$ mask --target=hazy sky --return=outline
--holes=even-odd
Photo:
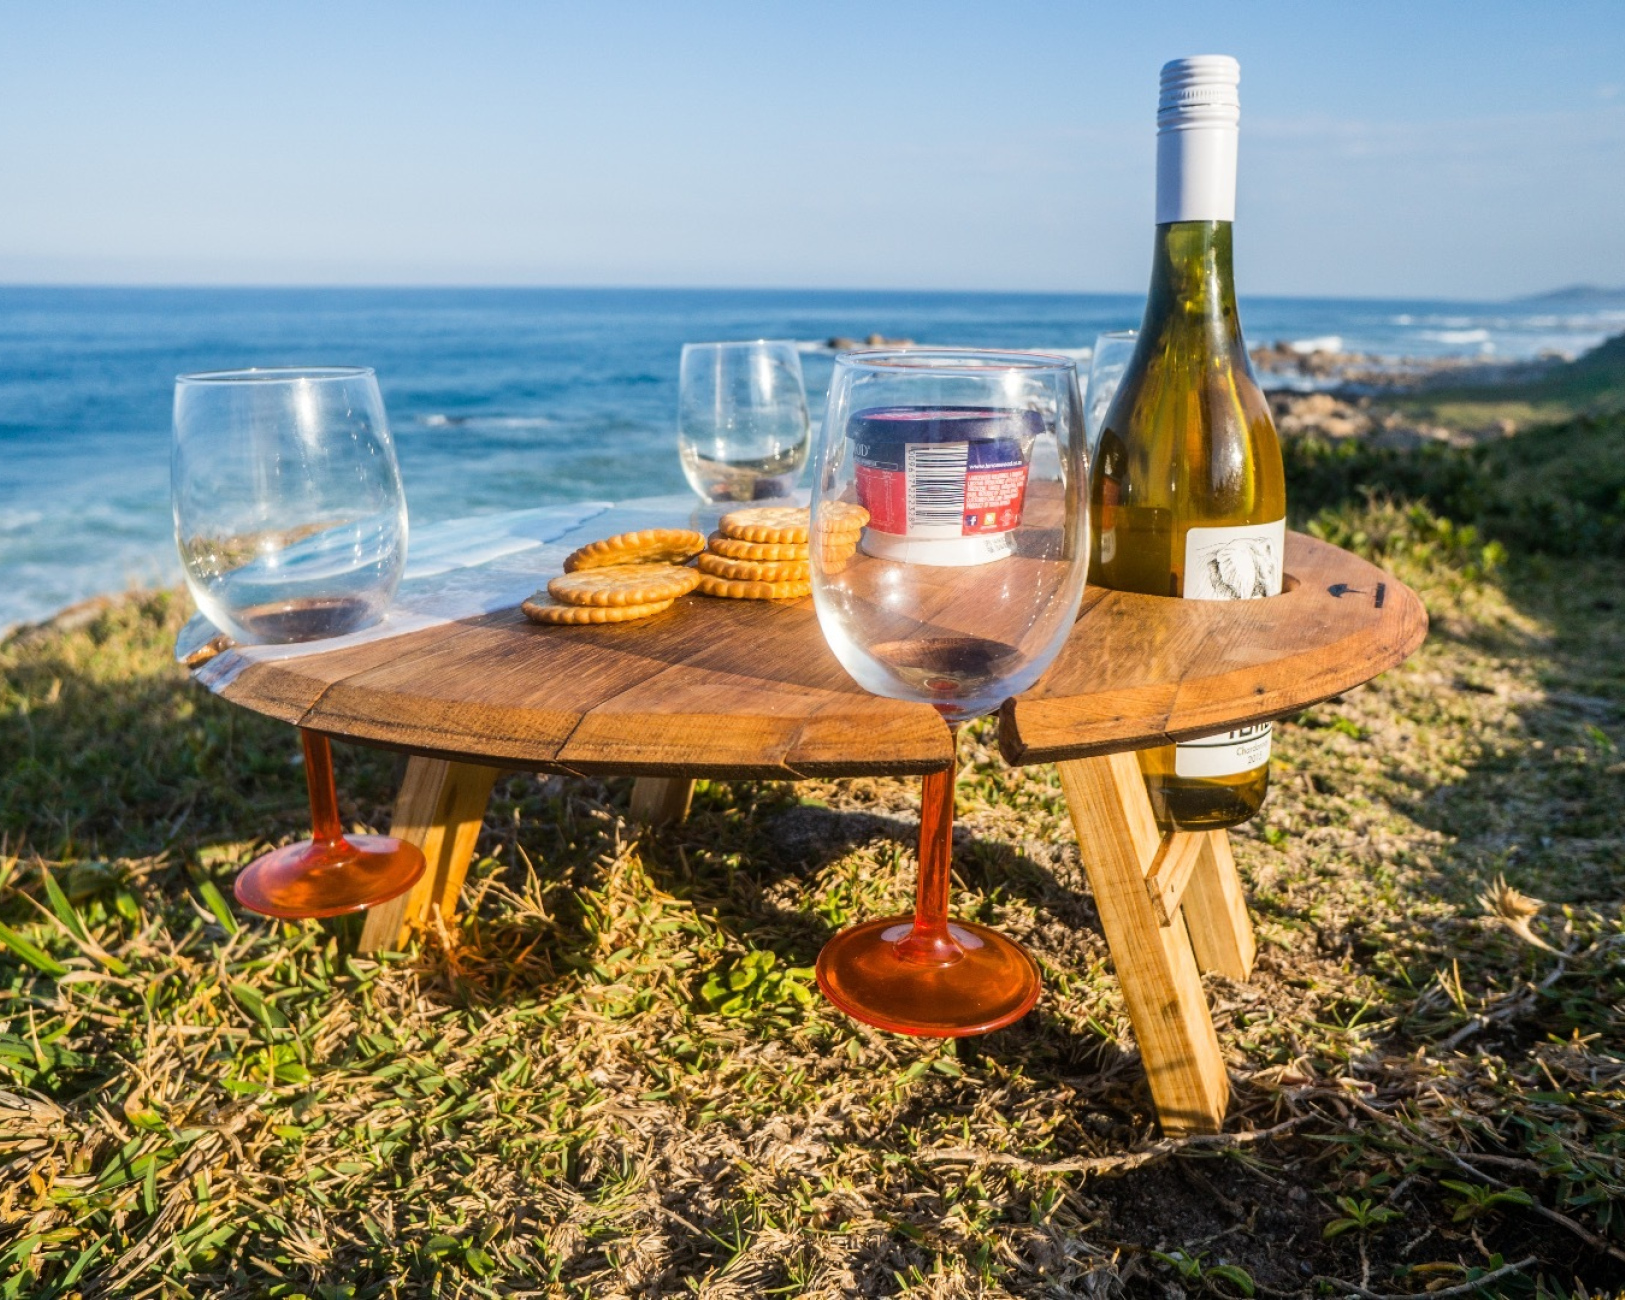
[[[1165,58],[1204,51],[1236,54],[1244,70],[1237,268],[1243,292],[1498,297],[1580,281],[1625,285],[1625,3],[1611,2],[1198,3],[988,3],[493,4],[0,3],[0,281],[192,283],[499,283],[1141,290],[1146,274],[1152,204],[1156,71]]]

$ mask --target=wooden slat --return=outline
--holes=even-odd
[[[670,777],[769,777],[929,773],[953,759],[946,727],[930,706],[870,696],[845,674],[825,644],[810,601],[767,604],[688,596],[651,621],[610,627],[538,627],[511,610],[344,650],[249,665],[231,678],[214,663],[199,671],[225,698],[290,722],[349,739],[434,757],[540,770]],[[1326,544],[1292,533],[1286,562],[1298,586],[1280,597],[1249,602],[1195,602],[1091,591],[1056,664],[1037,686],[1003,707],[1000,743],[1012,763],[1048,761],[1188,738],[1280,715],[1368,679],[1408,655],[1425,634],[1426,618],[1413,593],[1371,566]],[[1021,556],[968,576],[946,569],[922,593],[910,632],[1011,639],[997,619],[1012,606],[975,593],[1009,581],[1034,560]]]
[[[1256,955],[1256,940],[1227,833],[1219,829],[1198,837],[1203,844],[1184,896],[1184,911],[1199,968],[1242,982],[1250,978]]]
[[[488,766],[452,763],[437,759],[415,758],[408,763],[406,775],[396,801],[391,834],[419,845],[427,860],[425,873],[406,895],[368,911],[358,948],[364,952],[398,948],[414,926],[428,922],[436,908],[447,925],[454,920],[462,887],[498,770]]]
[[[1161,925],[1169,925],[1174,918],[1205,841],[1205,835],[1186,833],[1173,833],[1163,837],[1146,876],[1146,887]]]
[[[1054,665],[1033,688],[1003,705],[999,742],[1007,761],[1019,764],[1053,761],[1193,738],[1284,715],[1362,683],[1401,662],[1421,644],[1427,630],[1427,615],[1415,593],[1374,566],[1318,539],[1289,532],[1285,563],[1293,588],[1269,599],[1231,602],[1190,601],[1117,592],[1104,593],[1082,616]]]
[[[785,606],[690,596],[658,618],[627,626],[544,629],[513,610],[335,654],[306,656],[247,669],[220,692],[233,701],[343,738],[455,759],[486,759],[517,767],[580,773],[783,778],[807,774],[924,773],[952,761],[948,730],[930,706],[878,698],[858,688],[830,654],[808,601]]]
[[[1146,890],[1146,874],[1161,842],[1136,758],[1130,753],[1061,762],[1058,769],[1073,825],[1161,1123],[1168,1134],[1217,1132],[1222,1126],[1228,1098],[1228,1080],[1184,921],[1162,924]]]

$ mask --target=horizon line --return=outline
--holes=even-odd
[[[819,295],[902,295],[979,297],[1076,298],[1145,298],[1144,290],[1057,290],[894,287],[842,288],[800,286],[541,283],[494,284],[490,283],[406,282],[393,283],[267,282],[60,281],[0,280],[0,291],[35,290],[249,292],[438,292],[487,293],[526,292],[798,294]],[[1411,302],[1496,305],[1543,301],[1581,290],[1604,296],[1625,297],[1625,289],[1590,285],[1570,285],[1540,292],[1497,297],[1457,297],[1319,293],[1238,293],[1243,300],[1335,301],[1385,303]]]

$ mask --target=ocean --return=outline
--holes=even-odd
[[[250,366],[334,364],[371,366],[377,371],[395,435],[412,519],[419,523],[516,507],[685,491],[674,443],[678,357],[684,341],[769,337],[799,340],[815,421],[832,364],[828,338],[880,335],[932,344],[1065,350],[1083,361],[1097,332],[1138,325],[1139,296],[872,292],[568,289],[467,290],[50,288],[0,287],[0,629],[37,619],[94,594],[179,581],[169,506],[169,430],[173,377],[182,372]],[[1242,300],[1242,319],[1251,344],[1288,341],[1393,357],[1575,355],[1625,327],[1625,311],[1532,304],[1259,298]]]

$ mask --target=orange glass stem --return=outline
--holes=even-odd
[[[311,838],[264,854],[238,875],[233,888],[238,901],[249,910],[285,919],[333,917],[390,900],[405,892],[422,876],[427,862],[418,846],[395,837],[360,834],[345,836],[340,822],[330,740],[325,734],[300,728],[313,830]]]
[[[914,964],[945,965],[959,961],[965,953],[949,932],[948,915],[951,887],[951,867],[956,765],[922,778],[921,821],[918,853],[919,867],[915,912],[911,932],[896,944],[898,957]]]
[[[316,844],[331,845],[342,839],[343,834],[339,815],[330,741],[326,735],[300,728],[313,833],[312,839]]]

